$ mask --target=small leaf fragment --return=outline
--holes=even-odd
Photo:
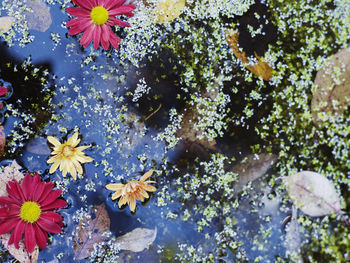
[[[324,176],[318,173],[309,171],[303,171],[288,177],[283,177],[284,182],[286,186],[289,197],[291,198],[293,202],[301,211],[310,216],[323,216],[328,215],[334,212],[340,213],[339,211],[341,210],[340,199],[334,187],[330,181]]]
[[[156,237],[157,233],[157,228],[153,229],[141,228],[137,228],[124,235],[117,238],[116,242],[121,250],[128,250],[134,252],[140,252],[149,247],[154,241]]]

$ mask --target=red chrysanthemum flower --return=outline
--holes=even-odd
[[[63,217],[54,211],[67,205],[67,202],[58,198],[61,194],[63,190],[52,190],[55,185],[51,182],[47,182],[41,181],[40,177],[36,172],[33,176],[27,173],[24,178],[21,186],[16,180],[8,182],[6,187],[8,195],[0,197],[0,234],[4,234],[12,231],[8,244],[14,243],[15,247],[19,249],[19,243],[24,233],[24,239],[26,248],[30,254],[34,250],[36,243],[41,249],[45,249],[48,239],[48,233],[61,233],[61,229],[63,225]]]
[[[117,49],[121,39],[114,34],[110,26],[116,25],[126,27],[130,27],[129,23],[120,20],[114,17],[123,14],[131,17],[133,16],[132,12],[136,7],[133,5],[123,5],[126,0],[73,0],[74,3],[81,7],[70,7],[65,10],[73,16],[77,16],[79,18],[72,19],[67,23],[67,27],[71,27],[68,32],[71,35],[75,35],[84,31],[80,43],[85,49],[93,39],[93,45],[94,49],[98,49],[100,42],[102,46],[106,51],[109,47],[109,42],[115,48]]]

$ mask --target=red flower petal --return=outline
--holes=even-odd
[[[19,242],[21,239],[25,229],[26,223],[24,221],[20,220],[12,233],[13,237],[14,235],[13,241],[16,248],[19,249]]]
[[[0,96],[1,96],[7,93],[8,91],[9,90],[5,87],[1,86],[0,89]]]
[[[73,2],[77,5],[82,7],[88,10],[91,10],[93,7],[92,1],[80,0],[73,0]]]
[[[34,179],[28,172],[24,177],[23,181],[22,182],[22,189],[24,194],[25,200],[29,200],[32,194],[34,189],[33,190]]]
[[[119,7],[111,10],[111,11],[108,12],[109,16],[114,17],[112,16],[122,15],[126,13],[130,13],[132,11],[136,8],[134,5],[126,5]]]
[[[91,26],[87,28],[83,34],[81,39],[80,44],[85,48],[90,44],[93,39],[93,33],[96,26],[97,25],[92,24]]]
[[[44,207],[52,203],[62,194],[62,190],[53,190],[55,191],[51,191],[48,195],[46,199],[42,202],[40,204],[41,207]]]
[[[67,207],[67,203],[66,201],[61,199],[57,199],[57,200],[50,204],[44,207],[41,207],[41,208],[43,211],[52,210],[65,207],[66,205]]]
[[[7,233],[11,230],[16,227],[16,225],[20,220],[20,219],[16,217],[17,218],[10,218],[1,222],[0,223],[0,234],[4,234]]]
[[[47,232],[43,231],[37,224],[33,224],[34,229],[35,233],[36,241],[38,245],[41,249],[46,249],[47,241],[48,241],[48,237]]]
[[[13,182],[13,186],[16,188],[16,192],[19,194],[15,197],[23,202],[25,201],[24,196],[22,189],[20,185],[17,181],[18,180],[13,180],[15,181],[11,181]],[[15,191],[15,189],[12,190]]]
[[[60,214],[50,211],[46,211],[48,212],[43,212],[40,217],[44,219],[52,221],[58,223],[58,222],[62,222],[63,220],[62,216]]]
[[[115,35],[113,34],[111,34],[110,37],[110,42],[115,49],[118,49],[119,44],[121,41],[121,39]]]
[[[72,7],[68,7],[70,8],[66,8],[66,12],[67,12],[73,16],[82,17],[90,17],[90,11],[87,10],[82,8]]]
[[[108,11],[112,9],[117,8],[124,4],[125,0],[109,0],[108,2],[108,0],[105,3],[104,7],[108,10]]]
[[[132,26],[128,23],[115,18],[114,19],[110,19],[112,20],[114,25],[117,25],[123,27],[130,27]]]
[[[61,233],[61,227],[56,223],[52,221],[48,220],[45,219],[41,217],[36,223],[45,231],[51,233]]]
[[[36,199],[39,204],[46,199],[49,193],[50,193],[54,186],[52,182],[47,183],[43,182],[44,185],[42,193],[40,197]]]
[[[93,46],[95,50],[97,50],[100,44],[101,34],[101,26],[96,26],[96,27],[93,33]]]
[[[14,200],[14,199],[10,197],[9,197],[4,196],[0,197],[0,204],[16,204],[21,205],[21,204],[18,200]]]
[[[29,222],[26,226],[25,231],[25,246],[29,253],[32,253],[34,250],[36,243],[36,241],[34,229],[32,224],[30,223]]]

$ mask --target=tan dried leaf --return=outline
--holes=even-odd
[[[105,203],[101,203],[103,204],[96,206],[92,209],[92,213],[95,217],[94,219],[88,218],[90,217],[85,217],[80,220],[78,228],[75,235],[74,240],[75,259],[80,260],[89,257],[94,250],[94,245],[101,242],[108,240],[108,236],[106,234],[110,229],[110,219],[106,210]]]
[[[157,233],[157,228],[153,229],[141,228],[137,228],[124,235],[117,238],[116,242],[121,250],[128,250],[134,252],[140,252],[149,247],[154,241],[156,237]]]
[[[245,51],[241,52],[238,47],[238,41],[239,33],[237,30],[236,32],[232,32],[227,35],[227,41],[230,47],[233,51],[236,57],[241,60],[244,66],[254,74],[257,76],[262,77],[265,81],[269,81],[272,77],[273,73],[273,70],[271,66],[266,62],[264,62],[262,58],[255,53],[256,58],[258,59],[258,63],[252,64],[254,65],[251,64],[246,56]]]
[[[321,121],[319,114],[323,112],[328,113],[332,116],[336,117],[344,112],[345,109],[349,106],[350,100],[350,48],[346,48],[338,51],[334,56],[330,57],[322,68],[317,72],[314,84],[317,86],[312,99],[311,108],[313,119],[316,124]]]
[[[4,247],[8,250],[10,254],[20,262],[27,263],[33,263],[37,262],[38,257],[39,253],[39,250],[38,246],[35,246],[34,250],[31,254],[26,250],[25,245],[22,239],[19,243],[19,249],[16,249],[13,244],[7,245],[10,238],[10,233],[0,235],[0,238]],[[25,176],[19,171],[20,167],[15,160],[12,163],[4,168],[4,172],[0,174],[0,196],[7,196],[6,186],[9,181],[16,180],[20,182]]]
[[[186,0],[160,0],[158,4],[155,8],[155,22],[158,23],[163,23],[170,22],[182,14],[184,8],[186,3]]]
[[[309,171],[303,171],[288,177],[283,177],[284,182],[286,186],[289,197],[293,200],[294,204],[302,211],[306,214],[312,216],[321,216],[328,215],[334,212],[340,213],[341,207],[340,203],[340,199],[334,187],[330,181],[324,176],[318,173]]]

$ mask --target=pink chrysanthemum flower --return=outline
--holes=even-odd
[[[72,19],[67,23],[67,27],[71,27],[68,32],[71,35],[75,35],[84,31],[80,43],[85,49],[93,40],[93,45],[94,49],[98,49],[100,42],[102,46],[106,51],[109,47],[109,42],[115,48],[117,49],[121,39],[114,34],[110,26],[116,25],[124,27],[130,27],[129,23],[120,20],[114,17],[120,15],[126,15],[131,17],[133,16],[132,12],[136,7],[133,5],[122,5],[126,0],[73,0],[74,3],[81,7],[70,7],[65,10],[73,16],[77,16],[79,18]]]
[[[61,233],[61,229],[63,225],[63,217],[54,211],[67,205],[67,202],[58,198],[61,194],[63,190],[52,190],[54,186],[52,182],[45,183],[36,172],[33,176],[27,173],[24,178],[21,186],[16,180],[8,182],[6,187],[8,195],[0,197],[0,234],[8,233],[12,230],[8,244],[14,243],[15,248],[19,249],[19,243],[24,233],[25,248],[32,254],[36,244],[42,249],[45,249],[48,239],[48,233]]]

